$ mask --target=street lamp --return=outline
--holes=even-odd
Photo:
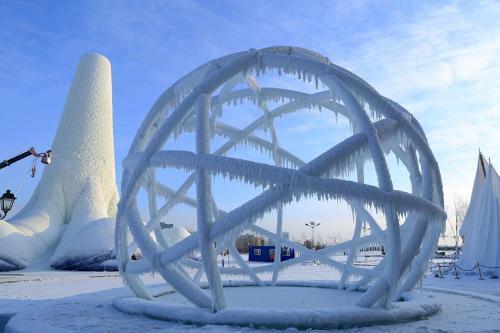
[[[10,190],[7,190],[0,198],[0,207],[4,214],[4,215],[0,217],[0,219],[1,219],[5,218],[7,214],[11,209],[16,198],[13,193],[12,194]]]
[[[305,223],[305,225],[311,228],[312,234],[312,245],[314,251],[315,249],[314,237],[315,233],[315,228],[319,226],[322,223],[316,223],[313,221],[312,221],[308,223]]]

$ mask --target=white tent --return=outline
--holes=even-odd
[[[465,269],[471,268],[479,262],[483,271],[500,271],[494,268],[500,266],[500,178],[491,163],[487,163],[480,152],[473,190],[470,201],[469,207],[459,234],[464,238],[463,252],[458,261],[458,265]]]
[[[487,161],[484,158],[480,151],[479,154],[475,178],[469,206],[459,233],[462,238],[465,239],[470,230],[476,223],[476,217],[473,212],[477,211],[476,205],[477,207],[481,201],[478,200],[479,194],[486,176],[486,171],[489,165]]]

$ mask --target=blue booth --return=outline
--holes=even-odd
[[[249,261],[266,262],[273,262],[275,257],[275,246],[249,246]],[[281,247],[281,261],[285,261],[290,259],[295,258],[295,253],[294,248],[285,247]]]

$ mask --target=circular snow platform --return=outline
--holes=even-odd
[[[426,318],[439,312],[442,307],[438,304],[420,302],[416,300],[393,303],[393,307],[389,310],[378,308],[362,308],[354,305],[361,293],[356,291],[340,290],[330,284],[305,282],[289,282],[283,281],[274,286],[257,286],[247,283],[233,283],[224,286],[227,308],[214,313],[207,309],[196,307],[175,291],[170,291],[156,296],[155,302],[133,297],[121,298],[114,301],[115,308],[125,313],[142,315],[155,319],[202,325],[230,325],[275,328],[320,329],[359,327],[380,324],[391,324],[422,319]]]

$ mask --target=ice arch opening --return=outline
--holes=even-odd
[[[222,274],[244,275],[256,285],[276,285],[279,281],[279,272],[292,265],[313,259],[341,271],[341,278],[335,285],[340,289],[364,290],[354,304],[359,308],[388,307],[405,292],[412,289],[424,273],[427,260],[434,250],[446,216],[443,210],[443,195],[439,169],[420,124],[406,109],[380,94],[359,77],[332,63],[327,58],[306,49],[285,46],[241,52],[210,61],[180,79],[160,96],[144,120],[125,159],[122,181],[122,196],[118,209],[115,239],[119,269],[126,283],[139,299],[154,300],[154,295],[141,280],[141,274],[157,272],[180,294],[196,306],[216,312],[225,311],[226,303]],[[337,199],[347,202],[355,214],[355,226],[352,239],[317,251],[312,251],[283,237],[283,206],[295,200],[313,196],[321,200]],[[282,146],[274,124],[275,120],[305,109],[324,109],[348,119],[352,127],[352,134],[309,161],[305,161]],[[277,250],[283,245],[296,249],[301,256],[281,262],[278,250],[272,265],[250,266],[234,249],[235,238],[247,229],[274,240]],[[263,187],[263,192],[233,210],[225,211],[219,208],[212,192],[212,179],[217,175]],[[158,222],[179,203],[196,208],[197,232],[173,245],[165,241]],[[241,129],[220,120],[227,104],[254,103],[262,114]],[[371,244],[384,244],[386,255],[374,269],[353,265],[357,249]],[[395,190],[386,158],[389,153],[395,154],[410,174],[411,193]],[[273,73],[278,80],[286,74],[311,83],[313,88],[306,91],[262,86],[258,80],[266,73]],[[255,147],[271,156],[273,164],[228,157],[228,152],[242,145]],[[167,187],[156,176],[161,167],[188,171],[188,176],[178,188]],[[238,267],[217,267],[215,242],[233,250]],[[194,152],[164,147],[175,137],[184,133],[193,133]],[[277,211],[275,232],[258,227],[254,222],[270,211]],[[146,189],[149,214],[148,221],[143,221],[138,205],[138,194],[141,189]],[[369,160],[374,165],[377,186],[364,184],[364,163]],[[374,208],[383,214],[385,221],[384,227],[371,215],[369,208]],[[341,175],[350,170],[356,170],[356,180],[342,179]],[[130,260],[131,255],[138,247],[144,256],[141,260]],[[207,277],[209,292],[199,287],[202,274]],[[370,225],[372,232],[368,235],[361,235],[362,224]],[[346,251],[350,254],[342,262],[334,255]],[[190,256],[195,251],[201,253],[201,261],[193,260]],[[258,130],[268,131],[270,140],[258,135]],[[215,139],[223,142],[211,151]],[[133,236],[132,244],[127,239],[128,230]],[[269,280],[262,279],[267,272]]]

